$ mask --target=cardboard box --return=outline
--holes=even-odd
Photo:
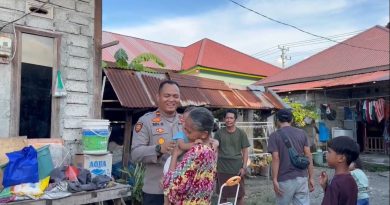
[[[91,173],[92,178],[99,175],[106,175],[111,177],[112,165],[112,154],[110,153],[108,154],[99,155],[83,154],[76,154],[75,157],[74,162],[74,166],[81,168],[88,169]]]
[[[26,137],[16,137],[4,138],[0,137],[0,165],[8,163],[8,158],[6,155],[6,153],[8,153],[20,150],[27,146],[28,146]]]

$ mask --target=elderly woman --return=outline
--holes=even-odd
[[[214,122],[213,120],[213,116],[210,111],[204,108],[194,108],[189,114],[184,124],[184,131],[190,142],[200,141],[201,143],[196,144],[184,154],[183,160],[178,164],[177,159],[183,151],[177,147],[173,150],[171,162],[168,173],[164,176],[163,181],[164,193],[168,198],[170,204],[210,204],[210,202],[213,191],[216,172],[216,166],[217,160],[211,137]]]

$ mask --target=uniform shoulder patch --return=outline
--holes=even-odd
[[[135,126],[135,131],[137,134],[140,130],[141,132],[142,126],[143,128],[143,123],[141,122],[137,122]]]

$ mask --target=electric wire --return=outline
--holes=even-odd
[[[298,47],[312,45],[327,43],[334,43],[320,38],[314,38],[312,39],[311,39],[300,41],[293,42],[281,44],[279,44],[280,46],[293,47]],[[341,40],[347,39],[348,37],[360,32],[364,30],[360,30],[358,31],[350,32],[336,35],[332,36],[328,36],[328,38],[331,38]],[[272,47],[271,47],[255,53],[250,56],[252,56],[261,57],[262,55],[266,55],[276,50],[279,50],[278,46],[274,46]]]
[[[43,8],[43,6],[44,6],[50,2],[48,1],[46,2],[44,2],[40,7],[36,8],[35,8],[31,11],[27,13],[26,13],[20,17],[12,21],[8,22],[1,27],[0,26],[0,31],[1,31],[7,26],[14,23],[27,16]]]
[[[343,42],[341,42],[316,34],[306,31],[296,26],[286,23],[283,22],[272,18],[260,13],[241,4],[233,0],[228,0],[238,6],[243,8],[265,18],[277,23],[293,28],[299,31],[313,36],[331,41],[335,43],[341,44],[352,47],[362,49],[380,52],[390,52],[390,50],[383,50],[370,48],[359,46],[353,45]]]

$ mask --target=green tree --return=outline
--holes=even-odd
[[[152,61],[161,67],[164,68],[165,66],[164,62],[158,57],[155,55],[151,53],[143,53],[134,58],[129,64],[128,61],[128,56],[125,50],[121,48],[116,51],[114,57],[116,61],[116,66],[119,68],[126,69],[130,69],[138,71],[150,71],[154,72],[154,70],[148,68],[143,65],[144,62]]]
[[[305,118],[315,120],[319,118],[319,116],[315,110],[315,108],[310,106],[305,106],[302,104],[298,102],[293,102],[287,97],[283,99],[292,109],[292,113],[294,118],[294,124],[299,127],[303,127],[307,125]]]

